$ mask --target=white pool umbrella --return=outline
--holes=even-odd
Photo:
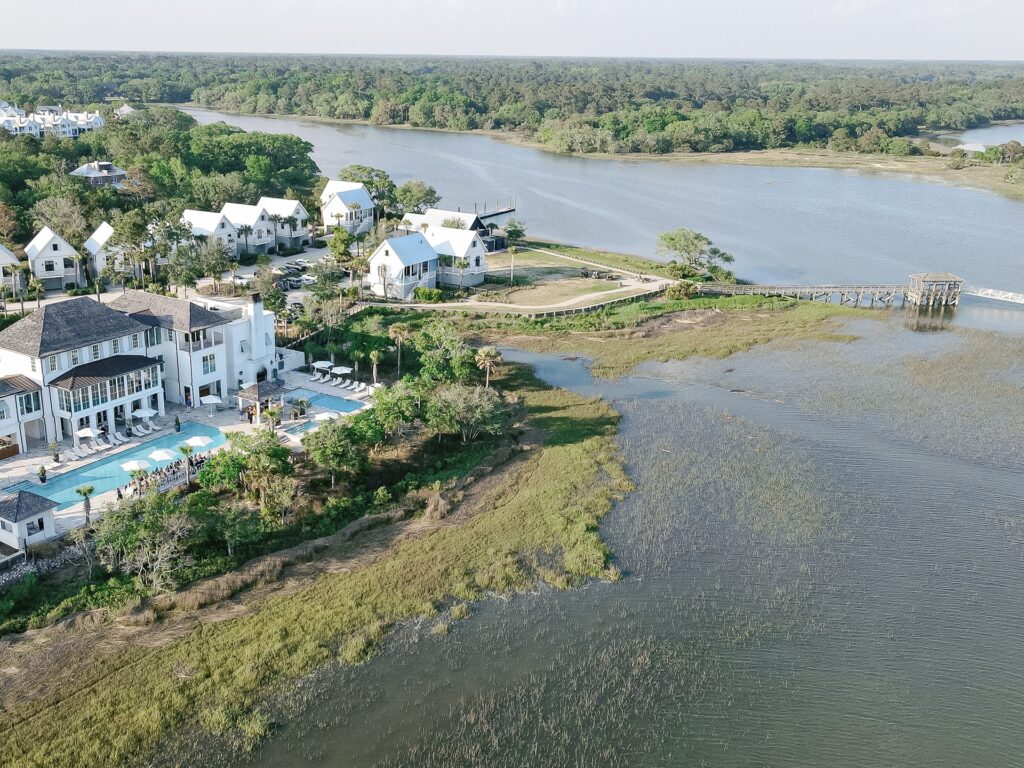
[[[197,435],[185,441],[186,444],[195,448],[204,448],[213,442],[212,438],[201,435]]]
[[[331,411],[327,411],[316,414],[313,418],[317,421],[326,421],[335,419],[339,417],[340,413]]]
[[[145,419],[149,419],[156,415],[157,415],[157,411],[153,409],[149,408],[140,408],[133,411],[132,415],[137,418]]]
[[[158,462],[163,461],[170,461],[180,457],[180,454],[167,449],[158,449],[148,454],[148,458]]]
[[[85,427],[76,431],[76,435],[80,438],[87,438],[94,439],[100,436],[100,432],[92,427]]]
[[[352,372],[353,368],[345,366],[337,366],[331,369],[331,373],[335,375],[347,374]]]
[[[315,369],[322,370],[331,368],[334,364],[329,360],[322,360],[314,363],[313,366]]]
[[[120,465],[121,469],[130,472],[145,470],[151,466],[150,463],[144,460],[131,460]]]
[[[210,406],[211,408],[210,415],[213,416],[216,405],[222,404],[223,400],[219,396],[210,394],[202,397],[200,399],[201,404]]]

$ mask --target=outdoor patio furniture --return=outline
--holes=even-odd
[[[101,452],[110,448],[110,446],[104,443],[101,443],[97,437],[93,442],[91,447],[97,453]]]
[[[155,422],[150,422],[149,425],[151,432],[156,432],[160,431],[164,428]]]
[[[150,430],[143,421],[134,426],[134,431],[142,435],[150,435]]]
[[[357,387],[353,391],[354,394],[361,394],[368,391],[367,386],[363,383],[359,383]]]
[[[330,382],[330,386],[337,387],[345,385],[345,380],[340,378],[336,378]]]
[[[119,432],[114,433],[123,443],[127,444],[131,439]]]
[[[85,459],[88,455],[87,453],[79,449],[74,447],[70,447],[65,451],[77,459]]]
[[[106,439],[115,445],[123,445],[126,441],[120,437],[118,433],[114,432],[108,432]]]

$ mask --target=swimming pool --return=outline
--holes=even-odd
[[[307,432],[320,426],[320,422],[314,420],[310,420],[289,427],[284,430],[287,434],[296,435],[300,436]]]
[[[290,403],[298,399],[306,399],[314,406],[342,413],[348,413],[358,410],[363,406],[362,402],[357,401],[338,396],[322,393],[307,389],[299,388],[286,392],[286,398]]]
[[[182,422],[181,432],[176,434],[173,430],[123,451],[109,454],[90,463],[66,472],[52,476],[42,485],[28,481],[9,486],[8,491],[27,490],[50,499],[56,503],[59,511],[82,501],[76,493],[74,489],[87,485],[93,486],[95,496],[130,483],[130,474],[121,468],[122,464],[132,460],[141,460],[149,463],[149,472],[168,465],[173,461],[155,461],[149,458],[149,454],[156,450],[165,449],[173,450],[177,455],[178,448],[191,438],[197,436],[208,436],[212,441],[207,447],[195,453],[205,453],[227,442],[224,433],[215,427],[192,421]]]

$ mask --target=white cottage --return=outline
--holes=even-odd
[[[41,542],[56,535],[53,512],[57,505],[49,499],[30,491],[22,490],[0,498],[0,543],[19,551],[24,550],[27,546]]]
[[[371,291],[380,297],[409,300],[417,287],[436,288],[438,261],[437,253],[422,234],[415,233],[406,236],[387,239],[374,251],[369,260],[369,282]]]
[[[484,280],[487,267],[486,262],[486,250],[479,231],[427,225],[420,232],[438,255],[438,282],[448,285],[463,287],[480,285]]]
[[[275,244],[274,225],[270,220],[270,215],[263,206],[234,203],[226,203],[223,207],[221,213],[232,224],[236,231],[240,249],[253,253],[265,254]]]
[[[360,234],[368,231],[373,227],[375,204],[364,185],[360,183],[336,180],[330,180],[321,194],[320,198],[323,226],[328,229],[343,228],[352,234]]]
[[[193,237],[214,238],[220,239],[231,255],[235,255],[237,251],[237,229],[223,213],[186,209],[182,215],[182,222],[190,228]]]
[[[64,289],[69,286],[76,287],[85,285],[85,277],[80,265],[80,253],[58,234],[48,227],[44,227],[33,239],[25,249],[33,276],[42,281],[46,289]]]
[[[277,216],[275,239],[276,243],[288,248],[296,248],[310,243],[308,224],[309,220],[309,214],[301,203],[295,200],[281,198],[263,197],[258,201],[257,206],[264,208],[270,216]]]

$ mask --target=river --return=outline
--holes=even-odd
[[[531,363],[549,383],[608,398],[623,416],[618,443],[637,490],[616,506],[600,528],[625,578],[566,592],[547,590],[473,605],[472,615],[436,637],[429,619],[398,627],[375,658],[357,667],[329,666],[304,681],[278,714],[279,729],[251,755],[217,763],[292,768],[387,768],[391,766],[795,766],[845,768],[882,765],[1017,766],[1024,751],[1024,340],[955,326],[935,334],[895,312],[876,319],[851,322],[854,343],[774,344],[722,359],[648,364],[616,381],[594,380],[584,361],[506,350],[506,358]],[[899,280],[918,269],[951,269],[976,283],[1024,290],[1022,206],[988,193],[890,176],[827,170],[607,161],[562,157],[472,136],[224,116],[242,128],[291,131],[315,143],[317,161],[327,174],[356,161],[435,184],[452,206],[514,193],[532,234],[649,255],[656,232],[681,224],[702,230],[736,254],[739,273],[760,280]],[[1019,329],[1014,309],[977,301],[961,307],[957,323]]]
[[[505,357],[529,363],[550,383],[605,397],[623,414],[619,443],[637,488],[601,525],[625,578],[566,592],[548,590],[474,605],[472,615],[436,638],[430,620],[400,626],[376,658],[355,668],[331,666],[304,682],[278,719],[282,729],[238,765],[284,768],[383,768],[393,766],[808,766],[1017,766],[1024,751],[1024,481],[1023,342],[1012,337],[964,331],[925,335],[890,317],[850,325],[859,342],[766,346],[722,360],[650,364],[617,381],[593,380],[583,361],[506,350]],[[1016,405],[1005,402],[1007,380],[1015,382]]]

